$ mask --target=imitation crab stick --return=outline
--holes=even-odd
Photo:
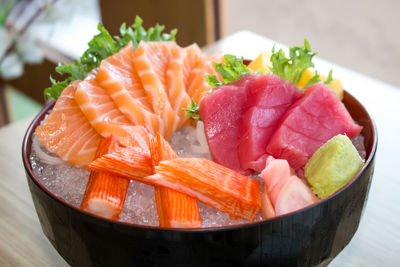
[[[201,225],[201,220],[196,199],[189,196],[161,186],[155,186],[155,195],[156,205],[158,213],[159,223],[161,227],[187,228],[200,227]],[[150,150],[154,168],[162,160],[167,160],[177,158],[176,154],[163,137],[159,134],[150,141]]]
[[[153,171],[151,158],[145,153],[135,148],[128,147],[113,153],[105,155],[91,163],[87,168],[93,170],[102,171],[118,175],[144,183],[158,186],[162,186],[183,193],[219,210],[230,214],[233,219],[240,218],[252,221],[260,209],[260,182],[251,178],[242,175],[230,169],[206,159],[196,158],[181,158],[160,161],[158,166],[154,167],[156,174],[152,175]]]
[[[126,177],[126,178],[149,184],[151,184],[144,177],[152,174],[153,172],[152,161],[150,157],[149,151],[146,151],[138,147],[125,147],[127,148],[122,148],[116,152],[104,155],[91,163],[88,167],[89,170],[93,170]]]
[[[253,221],[260,208],[260,182],[251,178],[242,175],[230,169],[206,159],[196,158],[179,158],[175,159],[162,161],[155,168],[156,174],[145,178],[146,180],[157,185],[167,187],[195,198],[202,202],[223,212],[229,213],[232,218],[240,218]]]
[[[81,207],[82,210],[108,218],[113,219],[117,219],[122,210],[130,180],[102,172],[91,171],[82,202]],[[118,141],[115,137],[111,136],[100,141],[95,157],[97,158],[105,154],[113,152],[119,149]]]

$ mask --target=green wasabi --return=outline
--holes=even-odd
[[[332,194],[338,190],[351,180],[363,166],[365,164],[351,141],[347,136],[340,134],[332,138],[315,152],[305,167],[305,176],[309,183],[313,192],[320,198],[324,198]]]

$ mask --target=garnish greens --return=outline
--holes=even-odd
[[[306,88],[311,85],[319,82],[323,80],[320,79],[320,74],[319,76],[318,71],[316,71],[314,76],[310,79],[304,87],[305,88]],[[324,83],[327,85],[331,82],[333,78],[332,77],[332,69],[331,69],[328,75],[328,77],[326,81]]]
[[[325,82],[325,84],[329,84],[332,80],[333,79],[332,76],[332,69],[329,71],[328,78]]]
[[[207,75],[206,78],[207,83],[209,84],[211,88],[229,83],[238,80],[242,75],[252,72],[243,62],[243,58],[237,59],[235,55],[225,54],[224,57],[224,63],[219,63],[215,62],[216,71],[221,75],[222,81],[219,80],[216,75]]]
[[[185,109],[186,114],[188,115],[191,120],[195,120],[202,121],[199,114],[199,105],[195,103],[196,102],[192,99],[190,104],[189,105],[188,109]]]
[[[158,24],[154,27],[149,28],[146,32],[142,25],[143,21],[139,16],[136,16],[134,24],[127,28],[125,23],[121,25],[120,30],[121,36],[112,37],[108,31],[100,24],[98,24],[98,29],[100,33],[94,36],[88,44],[89,47],[80,58],[80,59],[71,64],[59,64],[56,68],[56,72],[67,77],[64,81],[57,81],[50,76],[50,79],[52,86],[44,90],[44,94],[47,99],[51,98],[56,99],[59,97],[64,88],[74,81],[84,79],[90,71],[98,67],[102,60],[118,52],[131,41],[134,49],[136,49],[140,41],[174,41],[177,30],[175,29],[169,33],[163,33],[164,26]]]
[[[310,67],[314,67],[312,59],[317,53],[311,53],[311,47],[307,39],[304,39],[304,46],[295,46],[289,48],[289,57],[288,59],[282,49],[276,52],[275,51],[275,45],[272,50],[272,54],[270,59],[272,63],[272,68],[270,68],[271,72],[288,81],[294,83],[292,84],[297,84],[305,70]]]

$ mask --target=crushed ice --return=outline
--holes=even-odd
[[[46,160],[38,156],[37,149],[43,150],[51,156],[53,155],[47,151],[41,144],[40,146],[32,146],[32,152],[30,156],[30,161],[35,175],[43,186],[55,195],[79,209],[84,193],[89,175],[89,171],[74,167],[65,163],[59,164],[55,161],[47,165]],[[126,198],[123,209],[118,219],[119,221],[124,222],[149,226],[158,226],[158,219],[154,194],[154,187],[139,182],[131,181],[128,189]],[[198,123],[198,127],[189,126],[182,128],[173,135],[169,142],[178,155],[184,157],[199,157],[211,159],[205,137],[202,123]],[[229,215],[199,202],[199,210],[202,221],[202,227],[212,227],[229,226],[238,224],[249,223],[244,220],[233,220],[229,218]],[[261,218],[259,213],[255,220],[260,222]],[[42,156],[42,151],[38,154]]]

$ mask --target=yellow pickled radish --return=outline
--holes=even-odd
[[[300,79],[297,84],[298,87],[300,88],[304,88],[310,79],[314,76],[315,76],[315,71],[313,69],[309,68],[305,70],[300,78]]]
[[[270,73],[270,71],[269,67],[272,67],[272,64],[270,60],[271,54],[269,51],[262,51],[258,56],[257,58],[250,62],[250,63],[248,66],[249,68],[255,72],[260,72],[258,73],[266,74]]]
[[[340,80],[341,79],[333,78],[329,84],[327,84],[336,95],[341,99],[343,99],[343,86]],[[302,75],[297,85],[300,88],[304,88],[308,82],[315,74],[315,70],[314,70],[310,68],[306,70],[305,70]],[[324,82],[328,79],[328,77],[324,75],[320,75],[320,80]]]

